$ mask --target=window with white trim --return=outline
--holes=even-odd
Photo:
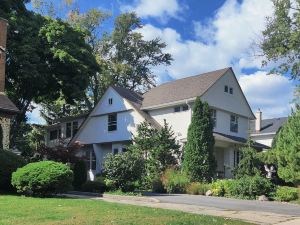
[[[110,97],[108,100],[109,105],[112,105],[113,101],[112,97],[111,99]]]
[[[241,158],[240,153],[240,151],[238,150],[234,150],[234,167],[238,166],[239,163]]]
[[[224,90],[224,92],[228,93],[228,87],[229,86],[225,85]]]
[[[119,154],[117,153],[119,152],[118,148],[114,148],[113,151],[113,155]]]
[[[56,130],[51,130],[50,132],[49,139],[52,140],[56,140],[60,138],[61,138],[61,129],[54,129]]]
[[[229,92],[231,94],[233,94],[233,89],[234,88],[230,87]]]
[[[213,124],[213,128],[215,128],[217,123],[217,113],[215,109],[211,109],[210,111]]]
[[[231,115],[230,118],[230,131],[236,133],[238,133],[238,116],[234,115]]]
[[[111,114],[109,114],[108,117],[108,131],[113,131],[117,130],[117,114],[115,113]]]

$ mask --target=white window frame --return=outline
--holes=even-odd
[[[216,128],[217,126],[217,110],[215,109],[211,109],[210,108],[211,118],[213,122],[213,128]]]
[[[238,133],[238,121],[239,117],[236,115],[230,115],[230,131],[234,133]]]
[[[117,113],[111,113],[113,114],[108,114],[108,128],[107,126],[108,132],[116,131],[117,129]],[[115,116],[115,120],[110,120],[111,115],[112,116]],[[113,130],[112,127],[115,127]]]

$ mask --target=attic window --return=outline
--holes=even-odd
[[[108,99],[109,105],[112,105],[113,99],[111,98]]]
[[[228,93],[228,87],[229,86],[225,85],[224,90],[224,92]]]
[[[230,87],[229,92],[231,94],[233,94],[233,89],[234,88]]]

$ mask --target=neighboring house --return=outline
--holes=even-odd
[[[19,112],[18,108],[14,105],[10,99],[5,95],[5,76],[6,54],[6,46],[7,32],[7,28],[8,22],[4,19],[0,18],[0,149],[2,148],[7,150],[8,148],[9,150],[10,140],[10,122],[14,115],[15,116]]]
[[[45,142],[46,146],[50,147],[54,147],[62,142],[68,144],[70,140],[74,137],[82,123],[87,118],[88,114],[89,113],[81,114],[82,115],[64,117],[53,121],[52,124],[45,127],[46,131]]]
[[[138,125],[146,120],[153,126],[158,128],[163,125],[165,119],[174,131],[178,142],[182,145],[186,144],[188,127],[191,121],[193,103],[198,95],[202,100],[208,102],[211,108],[211,113],[214,123],[215,148],[214,152],[217,162],[217,171],[219,177],[232,177],[231,171],[239,161],[240,156],[238,148],[247,141],[249,134],[249,124],[255,117],[249,105],[231,68],[223,69],[169,82],[161,85],[150,90],[143,95],[137,93],[123,88],[111,86],[107,90],[99,102],[84,122],[70,143],[79,142],[85,145],[85,150],[90,151],[91,160],[96,162],[94,173],[99,173],[102,169],[105,156],[109,153],[117,154],[126,151],[127,146],[132,143],[132,137],[136,134]],[[257,147],[264,148],[264,145],[257,145]]]
[[[269,147],[271,147],[273,141],[276,134],[279,130],[284,124],[287,120],[287,117],[285,117],[275,118],[262,120],[262,113],[259,109],[256,113],[256,120],[250,122],[250,128],[251,134],[250,132],[251,139],[258,143],[260,143]]]

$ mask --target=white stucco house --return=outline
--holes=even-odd
[[[83,117],[78,124],[78,128],[72,137],[70,144],[77,142],[85,145],[83,150],[90,156],[93,173],[100,173],[102,169],[105,156],[109,153],[116,154],[126,150],[127,146],[132,142],[132,138],[136,133],[137,125],[146,120],[153,126],[158,128],[163,125],[164,119],[171,125],[180,144],[183,146],[187,139],[187,132],[191,119],[193,104],[197,96],[210,105],[214,124],[215,147],[214,152],[218,164],[217,168],[218,176],[228,178],[232,176],[231,170],[239,161],[239,153],[238,148],[245,143],[249,136],[250,126],[250,120],[256,119],[243,93],[231,67],[223,69],[181,79],[169,82],[158,86],[150,90],[142,95],[124,88],[111,86],[107,90],[99,102],[83,122]],[[69,121],[62,123],[62,127],[67,127],[66,123],[72,123]],[[264,145],[257,144],[257,147],[264,148]],[[52,125],[53,129],[59,125]],[[52,129],[49,129],[49,137]],[[53,131],[52,138],[55,138],[54,133]]]

